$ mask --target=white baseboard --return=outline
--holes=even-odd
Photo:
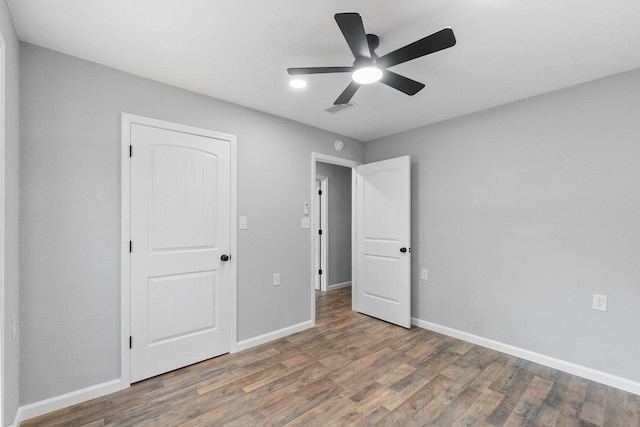
[[[342,288],[351,287],[352,283],[351,281],[347,281],[349,282],[345,282],[334,284],[332,284],[328,286],[328,291],[329,291]]]
[[[635,394],[640,396],[640,382],[635,381],[558,359],[538,353],[503,343],[434,323],[415,318],[412,318],[412,324],[419,327],[498,351],[555,369],[610,386]]]
[[[19,427],[22,419],[22,412],[20,406],[16,412],[16,413],[13,424],[8,427]]]
[[[236,351],[240,351],[284,337],[313,327],[313,323],[309,320],[295,325],[278,330],[260,336],[237,342]]]
[[[96,385],[55,397],[23,406],[19,407],[14,423],[14,427],[18,427],[21,422],[50,412],[106,395],[121,390],[121,382],[119,378],[111,381]]]
[[[411,318],[413,325],[472,343],[498,351],[536,363],[620,389],[640,396],[640,382],[631,380],[527,350],[441,325],[415,318]],[[27,405],[19,407],[12,427],[18,427],[21,422],[53,411],[96,398],[121,390],[121,379],[114,380]],[[307,321],[256,337],[238,342],[236,349],[240,351],[308,329],[313,326],[311,321]]]
[[[18,427],[21,422],[53,411],[106,395],[121,390],[121,379],[115,380],[82,389],[38,402],[19,407],[14,422],[13,427]],[[307,321],[243,341],[238,342],[236,346],[236,351],[240,351],[308,329],[313,326],[312,321]]]

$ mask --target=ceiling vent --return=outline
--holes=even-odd
[[[347,103],[345,104],[338,104],[326,109],[325,111],[334,114],[356,106],[358,105],[356,104],[351,103]]]

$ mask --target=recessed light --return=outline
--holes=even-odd
[[[301,89],[307,86],[307,82],[305,80],[299,79],[295,79],[290,81],[290,86],[296,89]]]

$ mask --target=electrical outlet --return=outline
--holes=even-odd
[[[595,310],[603,311],[607,311],[607,296],[603,295],[595,294],[593,294],[593,298],[592,307]]]
[[[426,269],[421,269],[421,279],[426,281],[427,279],[428,281],[428,270]]]
[[[280,273],[277,273],[273,274],[273,286],[279,286],[280,284]]]

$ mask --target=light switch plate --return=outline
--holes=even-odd
[[[246,230],[248,226],[247,221],[247,217],[245,216],[241,216],[239,217],[238,226],[240,230]]]

